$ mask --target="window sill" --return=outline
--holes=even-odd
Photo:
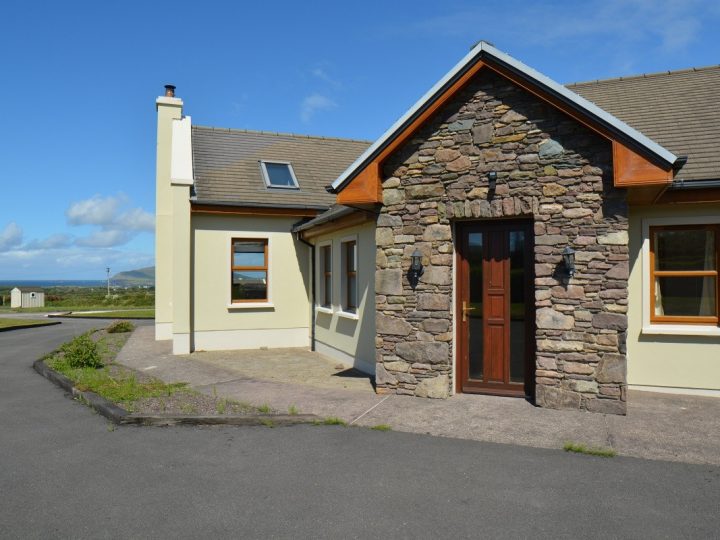
[[[331,316],[334,312],[334,309],[320,306],[315,306],[315,311],[318,313],[330,314]]]
[[[668,335],[691,336],[701,336],[720,337],[720,327],[708,325],[685,325],[669,324],[665,325],[656,324],[643,326],[642,331],[642,335]]]
[[[349,312],[345,311],[338,311],[337,314],[341,317],[353,320],[359,320],[359,316],[358,313]]]
[[[227,309],[231,310],[240,309],[274,309],[274,304],[271,302],[243,302],[241,303],[233,303],[226,305]]]

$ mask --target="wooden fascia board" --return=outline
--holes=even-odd
[[[305,240],[309,240],[324,234],[337,231],[365,223],[374,219],[371,215],[365,212],[359,212],[345,216],[344,216],[334,221],[322,224],[307,230],[300,233],[301,237]]]
[[[673,169],[663,170],[632,150],[621,144],[619,141],[612,140],[614,184],[617,187],[648,186],[655,185],[669,185],[673,179]]]
[[[223,206],[196,204],[191,204],[191,213],[252,216],[279,216],[302,217],[316,217],[321,211],[313,209],[291,208],[276,208],[254,207],[232,206]]]
[[[568,115],[589,129],[610,141],[612,145],[613,157],[613,180],[616,187],[663,185],[670,183],[673,178],[672,166],[666,169],[654,164],[618,140],[608,129],[568,106],[565,102],[543,90],[510,70],[491,61],[478,61],[472,66],[439,96],[402,131],[391,140],[386,147],[349,182],[338,193],[338,202],[342,204],[370,204],[382,202],[382,179],[381,174],[383,161],[402,145],[441,107],[445,104],[484,67],[488,68]]]
[[[720,188],[712,188],[710,189],[684,190],[668,190],[658,199],[658,204],[673,203],[673,204],[690,203],[715,203],[720,202]]]

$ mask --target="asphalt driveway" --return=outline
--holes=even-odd
[[[720,522],[720,467],[626,458],[602,459],[543,449],[354,428],[302,426],[289,428],[112,428],[105,419],[76,402],[31,369],[32,361],[74,334],[93,326],[97,321],[70,320],[56,326],[0,334],[0,536],[7,538],[195,538],[199,537],[316,538],[567,537],[707,538],[716,536]]]

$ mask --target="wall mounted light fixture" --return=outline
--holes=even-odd
[[[563,264],[566,272],[569,277],[573,277],[575,273],[576,269],[575,264],[575,250],[568,246],[562,251]]]
[[[492,171],[488,173],[488,187],[489,191],[495,191],[496,187],[497,179],[497,172],[493,171]]]
[[[415,289],[417,286],[420,277],[424,274],[424,270],[422,262],[422,254],[417,247],[411,256],[411,262],[410,267],[408,273],[408,280],[412,288]]]

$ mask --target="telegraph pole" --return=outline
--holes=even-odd
[[[109,299],[110,295],[110,267],[106,267],[107,281],[107,296]]]

